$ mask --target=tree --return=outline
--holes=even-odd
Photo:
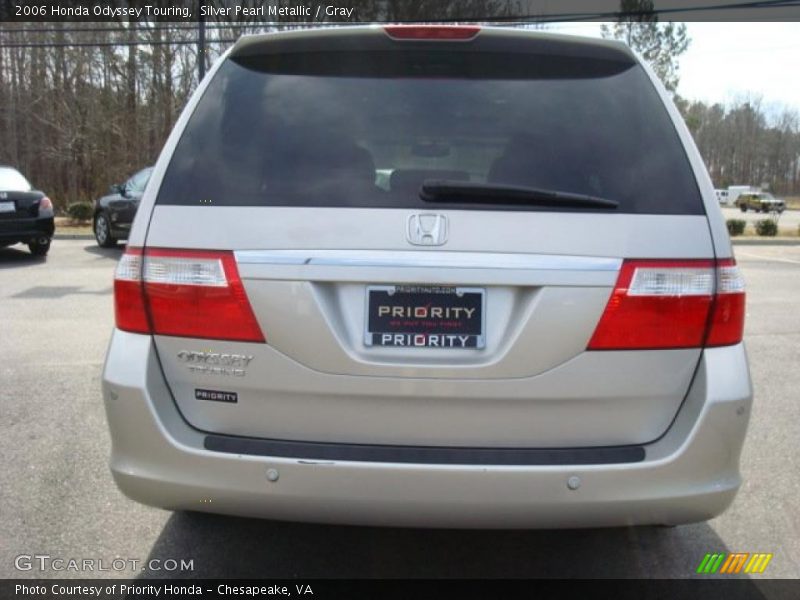
[[[679,72],[678,58],[687,50],[690,43],[685,24],[666,23],[662,24],[658,22],[658,16],[654,11],[652,0],[621,0],[618,22],[611,27],[602,25],[602,34],[604,38],[612,38],[625,41],[631,48],[640,53],[651,66],[669,91],[675,92],[679,81]]]
[[[745,185],[761,186],[778,195],[797,195],[800,191],[800,114],[796,109],[788,108],[768,110],[758,95],[747,94],[726,106],[719,104],[708,105],[701,101],[680,101],[679,107],[716,186]]]

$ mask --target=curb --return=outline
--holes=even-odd
[[[53,237],[53,239],[58,240],[95,240],[94,236],[90,234],[60,234],[56,233]]]
[[[800,245],[800,238],[778,239],[746,239],[732,238],[731,241],[733,245],[742,246],[795,246]]]

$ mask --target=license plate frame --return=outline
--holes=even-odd
[[[368,285],[365,290],[364,345],[371,348],[399,348],[465,350],[480,350],[486,347],[486,288],[477,287],[438,285],[415,285],[397,284],[393,285]],[[381,306],[373,306],[373,299],[378,301],[384,300],[389,308],[399,306],[405,310],[404,316],[387,316],[377,314]],[[413,311],[428,310],[434,312],[435,308],[441,309],[437,316],[425,315]],[[387,323],[386,318],[394,318],[395,322]],[[432,300],[438,300],[436,308]]]

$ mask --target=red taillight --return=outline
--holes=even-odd
[[[589,350],[650,349],[681,348],[734,344],[741,341],[744,316],[744,299],[743,284],[733,261],[689,260],[625,260],[604,313],[588,345]]]
[[[384,30],[392,39],[405,40],[468,40],[473,38],[480,32],[481,26],[429,26],[407,25],[397,25],[395,26],[385,26]]]
[[[257,342],[265,342],[264,337],[256,320],[241,281],[233,254],[229,251],[207,251],[148,248],[143,253],[138,249],[129,249],[121,259],[115,280],[115,301],[118,327],[123,330],[172,336]]]
[[[52,202],[49,198],[45,196],[45,197],[41,198],[39,204],[39,213],[49,213],[53,211],[53,206]]]

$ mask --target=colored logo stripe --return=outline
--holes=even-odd
[[[711,574],[716,573],[725,557],[725,553],[715,553],[713,554],[706,554],[703,560],[696,571],[698,573]]]
[[[744,566],[750,553],[733,553],[728,556],[719,573],[739,573]]]
[[[758,553],[753,554],[745,569],[744,573],[763,573],[773,556],[773,553]]]
[[[729,554],[723,553],[707,553],[697,568],[696,573],[701,574],[714,574],[718,572],[721,574],[739,574],[744,568],[744,573],[763,573],[774,555],[771,553],[733,553]]]

